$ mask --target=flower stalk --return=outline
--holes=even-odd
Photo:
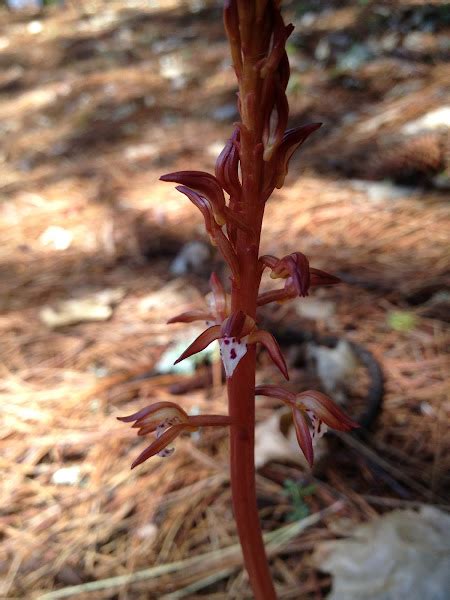
[[[294,27],[283,22],[279,0],[224,0],[224,22],[238,84],[238,103],[240,118],[216,163],[215,175],[198,171],[181,171],[162,176],[161,180],[178,184],[176,189],[185,195],[202,214],[207,234],[230,268],[231,296],[214,272],[210,280],[212,292],[208,307],[183,313],[170,319],[168,323],[204,321],[207,329],[181,354],[176,363],[202,350],[211,343],[218,340],[227,383],[228,415],[204,415],[190,416],[179,406],[170,402],[158,402],[120,420],[133,423],[140,436],[154,434],[156,439],[134,460],[133,468],[156,454],[165,458],[174,452],[169,446],[179,435],[194,431],[203,426],[224,426],[229,428],[230,444],[230,473],[234,515],[250,582],[256,600],[276,600],[276,594],[265,552],[257,508],[254,455],[255,395],[274,396],[291,407],[299,446],[312,466],[314,441],[325,433],[327,427],[347,431],[356,426],[324,393],[310,391],[298,393],[271,385],[255,387],[256,345],[261,344],[287,380],[287,366],[275,338],[257,326],[257,308],[263,305],[307,296],[311,287],[339,283],[337,277],[310,266],[308,258],[299,251],[280,258],[270,255],[258,256],[265,203],[275,189],[283,186],[292,155],[321,124],[314,123],[287,130],[289,109],[286,93],[289,76],[289,65],[285,44]],[[278,289],[260,292],[261,277],[265,269],[269,269],[271,278],[284,280],[284,285]]]

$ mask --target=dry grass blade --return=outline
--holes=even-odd
[[[40,596],[40,600],[56,600],[62,598],[74,597],[79,594],[117,587],[126,584],[153,578],[170,573],[189,569],[190,573],[201,572],[205,569],[209,571],[217,564],[221,565],[225,562],[233,562],[233,568],[240,565],[241,559],[241,549],[239,544],[233,544],[232,546],[174,563],[168,563],[128,575],[106,579],[70,587],[45,594]],[[343,506],[342,502],[337,502],[329,507],[300,521],[290,524],[271,532],[264,534],[264,540],[267,545],[268,555],[274,554],[301,532],[318,523],[324,518],[342,510]],[[226,571],[219,571],[223,575]],[[173,596],[176,598],[184,596]]]

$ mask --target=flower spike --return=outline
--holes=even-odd
[[[172,402],[162,401],[153,404],[127,417],[117,417],[120,421],[128,423],[134,421],[133,428],[138,428],[138,436],[143,436],[156,431],[156,438],[134,461],[131,466],[132,469],[156,454],[161,457],[168,457],[174,452],[174,448],[168,448],[168,445],[184,432],[192,432],[203,426],[222,426],[231,424],[230,417],[218,415],[202,415],[190,416],[178,405]]]
[[[293,420],[297,438],[300,447],[309,465],[312,466],[314,455],[313,450],[315,442],[326,433],[328,427],[341,431],[349,431],[360,426],[349,417],[326,395],[317,391],[308,391],[295,394],[279,386],[269,385],[263,385],[255,387],[255,394],[277,398],[289,406],[293,413]]]

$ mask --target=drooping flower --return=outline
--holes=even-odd
[[[240,361],[245,355],[250,344],[260,343],[265,347],[274,363],[280,370],[287,380],[289,378],[285,361],[278,344],[272,334],[264,330],[258,329],[253,318],[239,310],[229,314],[227,297],[218,277],[214,272],[210,281],[213,292],[210,311],[191,311],[183,313],[169,320],[168,323],[185,322],[192,322],[200,320],[205,320],[207,324],[214,323],[201,334],[196,339],[182,354],[177,360],[175,364],[203,350],[215,340],[219,341],[220,351],[227,378],[231,378]]]
[[[286,130],[283,135],[281,141],[275,150],[271,153],[271,157],[264,170],[264,176],[262,192],[262,198],[264,202],[270,197],[275,188],[279,189],[283,186],[288,170],[290,160],[296,151],[307,139],[313,132],[320,128],[321,123],[312,123],[295,128]]]
[[[125,417],[117,417],[120,421],[128,423],[134,421],[133,428],[138,428],[138,436],[144,436],[150,433],[155,433],[156,438],[134,461],[131,466],[132,469],[141,464],[152,456],[169,457],[175,450],[167,446],[172,442],[183,432],[195,432],[202,426],[226,426],[231,422],[229,417],[220,415],[201,415],[189,416],[178,404],[167,401],[161,401],[148,406],[133,414]]]
[[[240,131],[239,127],[235,127],[232,135],[226,143],[222,151],[218,156],[215,167],[215,174],[217,179],[222,187],[230,196],[230,198],[236,197],[239,199],[242,191],[242,187],[239,177],[239,149]]]
[[[270,277],[274,279],[282,278],[286,280],[283,288],[262,293],[258,297],[258,307],[273,301],[282,302],[300,296],[307,297],[310,286],[331,285],[339,283],[340,279],[321,270],[310,267],[309,262],[306,256],[299,252],[294,252],[279,259],[273,256],[267,255],[260,257],[260,262],[262,270],[266,267],[271,269]]]
[[[176,183],[189,188],[207,200],[211,207],[215,220],[220,226],[224,225],[226,221],[225,212],[225,198],[222,188],[216,178],[212,175],[206,172],[198,171],[180,171],[162,175],[159,180]]]
[[[275,152],[282,142],[288,119],[288,115],[289,109],[287,100],[285,90],[279,80],[279,76],[276,76],[276,83],[274,87],[274,101],[270,111],[264,121],[263,140],[264,150],[263,157],[265,162],[269,162]]]
[[[255,387],[255,394],[277,398],[289,406],[292,411],[297,440],[302,451],[309,465],[313,466],[314,454],[314,443],[327,432],[328,427],[340,431],[349,431],[360,426],[349,417],[326,395],[317,391],[307,391],[296,394],[276,385],[264,385]]]
[[[254,235],[253,231],[245,222],[239,212],[237,205],[240,199],[240,185],[238,173],[239,156],[236,146],[240,131],[236,131],[226,145],[216,168],[219,177],[200,171],[182,171],[170,173],[159,177],[162,181],[178,183],[177,190],[182,193],[199,209],[203,216],[206,230],[213,245],[217,246],[224,259],[228,264],[235,282],[239,285],[240,277],[240,271],[236,251],[234,246],[237,228],[245,231],[250,238]],[[224,189],[230,194],[230,206],[226,204]]]

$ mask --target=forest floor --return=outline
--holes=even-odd
[[[246,600],[251,597],[238,548],[230,503],[226,432],[209,431],[178,441],[171,459],[155,459],[130,473],[129,465],[146,444],[114,417],[133,412],[153,399],[175,400],[188,411],[226,412],[224,390],[216,369],[202,365],[192,374],[156,371],[169,346],[191,340],[195,329],[164,324],[170,316],[201,304],[209,284],[203,271],[222,268],[215,257],[194,272],[175,275],[170,265],[188,240],[205,241],[199,214],[171,185],[158,181],[160,174],[182,169],[211,170],[236,118],[236,88],[217,1],[90,1],[50,7],[33,15],[0,11],[0,381],[2,495],[0,503],[2,598],[158,599],[199,598]],[[449,280],[450,178],[448,71],[450,16],[447,3],[406,0],[312,1],[286,4],[286,20],[297,25],[288,46],[292,75],[289,87],[292,126],[318,120],[324,124],[293,161],[285,187],[269,200],[262,244],[264,252],[280,256],[301,249],[315,266],[340,275],[342,285],[315,291],[309,299],[262,312],[273,328],[345,339],[370,352],[385,373],[383,408],[365,437],[330,438],[327,456],[311,474],[293,458],[268,460],[258,471],[257,484],[261,519],[265,533],[288,527],[283,543],[267,542],[279,598],[324,599],[332,583],[311,557],[319,541],[334,539],[338,522],[350,528],[395,508],[449,505],[449,447],[444,435],[448,411]],[[303,387],[312,379],[326,387],[286,339],[293,384]],[[359,408],[369,385],[364,370],[350,382]],[[258,358],[262,380],[278,381],[263,352]],[[277,404],[258,404],[258,421],[269,419]],[[305,517],[302,536],[288,533],[301,522],[291,518],[296,509]],[[346,410],[356,414],[349,397]]]

